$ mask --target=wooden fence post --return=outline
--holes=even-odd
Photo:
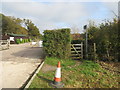
[[[81,57],[83,60],[83,42],[81,42]]]
[[[94,43],[94,60],[95,62],[97,58],[96,53],[96,43]]]
[[[7,39],[7,44],[8,48],[7,46],[8,50],[10,46],[10,41],[11,40]]]

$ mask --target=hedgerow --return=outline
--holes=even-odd
[[[71,42],[70,33],[70,29],[68,28],[64,29],[60,29],[54,30],[46,30],[44,31],[43,42],[43,47],[47,55],[52,57],[65,58],[69,58],[70,56],[70,46]]]
[[[22,43],[20,41],[20,39],[16,39],[16,43],[18,44]]]
[[[22,39],[22,41],[19,39],[17,39],[15,40],[17,44],[29,42],[32,40],[30,39]]]

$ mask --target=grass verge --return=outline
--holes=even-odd
[[[80,61],[68,60],[59,59],[57,58],[47,57],[45,61],[45,64],[53,66],[56,66],[59,60],[61,62],[62,70],[62,81],[64,84],[64,88],[119,88],[119,86],[118,84],[120,83],[118,79],[120,76],[119,74],[112,72],[107,71],[100,67],[100,65],[91,61],[84,60],[83,59],[81,63]],[[41,70],[36,76],[31,84],[29,88],[51,88],[53,87],[49,86],[49,83],[53,81],[55,73],[55,69],[54,71],[49,71],[45,72]]]

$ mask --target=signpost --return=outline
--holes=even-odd
[[[88,34],[87,29],[87,25],[84,25],[84,29],[86,32],[86,59],[88,59]]]

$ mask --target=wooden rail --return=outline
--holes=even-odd
[[[79,59],[83,58],[83,43],[79,44],[71,44],[71,57],[74,59]]]
[[[10,45],[10,40],[0,40],[0,50],[9,49]]]

